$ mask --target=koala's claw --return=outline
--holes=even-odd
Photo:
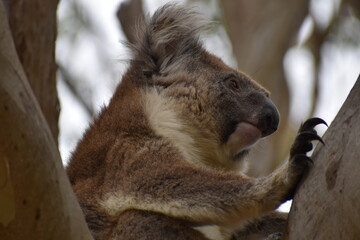
[[[304,122],[304,124],[300,127],[299,132],[291,149],[290,154],[291,159],[300,155],[299,157],[303,159],[304,157],[308,158],[306,155],[306,153],[312,150],[313,146],[311,142],[312,141],[316,140],[322,143],[323,144],[325,144],[321,137],[317,135],[317,133],[314,127],[319,124],[325,124],[327,127],[327,123],[322,119],[318,118],[312,118]],[[310,161],[312,162],[311,158]]]
[[[314,127],[320,124],[323,124],[327,126],[328,128],[328,125],[323,119],[319,118],[313,118],[309,119],[303,123],[299,130],[299,132],[313,130]]]
[[[302,141],[310,141],[317,140],[321,142],[321,143],[325,145],[325,144],[321,137],[317,135],[316,131],[314,130],[312,131],[308,131],[300,132],[298,135],[297,139],[301,140]]]

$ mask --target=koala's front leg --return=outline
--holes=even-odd
[[[297,186],[304,173],[308,170],[312,163],[312,159],[306,154],[313,149],[312,141],[317,140],[323,143],[322,139],[317,134],[314,127],[320,124],[324,124],[327,125],[325,121],[319,118],[311,118],[305,122],[300,128],[294,143],[291,148],[289,161],[280,168],[266,178],[258,179],[264,183],[264,189],[266,189],[267,195],[265,198],[268,202],[267,210],[271,210],[278,205],[288,200],[293,198]]]
[[[319,141],[324,144],[323,140],[317,134],[316,130],[314,130],[314,127],[320,124],[325,124],[327,127],[327,123],[323,120],[319,118],[311,118],[304,122],[300,128],[297,136],[292,146],[290,151],[290,155],[288,171],[288,179],[289,183],[293,185],[284,200],[288,200],[293,198],[297,185],[300,180],[302,176],[309,168],[313,163],[312,159],[308,155],[307,157],[307,152],[312,151],[313,147],[312,141],[315,140]]]
[[[313,118],[306,121],[300,128],[294,143],[290,151],[290,157],[289,162],[269,177],[261,180],[270,184],[264,189],[268,189],[267,201],[272,202],[275,207],[277,199],[283,202],[289,199],[293,198],[296,188],[303,174],[312,164],[312,159],[305,154],[313,149],[311,141],[317,140],[324,144],[321,138],[317,134],[313,127],[319,124],[323,124],[327,125],[325,121],[319,118]],[[243,239],[265,239],[267,240],[282,239],[282,235],[286,227],[286,223],[287,213],[272,212],[257,219],[252,220],[234,235],[233,238],[238,240]],[[275,201],[271,201],[272,198]]]
[[[309,168],[312,164],[312,159],[306,154],[313,149],[312,141],[315,140],[319,141],[324,144],[322,140],[317,134],[316,130],[314,130],[314,127],[320,124],[324,124],[327,126],[326,122],[319,118],[311,118],[304,122],[300,128],[293,144],[290,151],[290,157],[288,162],[268,177],[267,177],[270,184],[278,185],[278,191],[274,191],[278,193],[273,195],[280,196],[277,194],[283,194],[283,197],[280,198],[282,203],[283,202],[292,198],[295,192],[298,183],[303,175]]]

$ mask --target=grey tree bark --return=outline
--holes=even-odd
[[[66,239],[93,239],[90,235],[83,216],[65,173],[56,144],[45,119],[28,82],[26,76],[15,49],[3,3],[0,0],[0,140],[0,235],[2,240],[45,239],[61,240]]]
[[[357,81],[344,104],[329,128],[323,138],[325,145],[318,145],[313,154],[314,165],[299,188],[293,202],[289,217],[288,230],[288,239],[294,240],[311,239],[337,239],[360,239],[360,229],[359,225],[360,219],[360,130],[360,75]]]
[[[58,0],[34,0],[30,1],[22,0],[7,0],[8,8],[8,17],[11,31],[18,56],[34,94],[38,102],[53,135],[55,142],[57,142],[59,129],[58,128],[58,121],[60,108],[57,96],[56,81],[55,45],[57,28],[56,21],[56,15]]]

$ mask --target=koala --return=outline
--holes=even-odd
[[[291,149],[289,161],[268,176],[260,178],[249,177],[242,171],[244,159],[252,147],[258,140],[271,134],[277,129],[279,122],[279,113],[270,99],[269,92],[245,74],[228,66],[204,49],[200,40],[200,33],[207,25],[207,21],[193,9],[173,4],[167,4],[141,23],[137,31],[137,42],[131,47],[133,56],[128,68],[110,101],[87,130],[73,153],[66,170],[74,191],[82,208],[88,225],[95,239],[99,240],[112,239],[123,240],[142,239],[189,239],[193,240],[218,239],[279,239],[285,230],[286,216],[273,211],[283,202],[293,197],[297,185],[303,174],[311,165],[311,158],[306,155],[312,149],[312,140],[322,141],[313,127],[326,122],[319,118],[309,119],[302,125]]]

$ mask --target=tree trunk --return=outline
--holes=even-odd
[[[57,28],[56,23],[56,13],[58,0],[11,0],[7,2],[8,6],[8,18],[16,50],[21,63],[34,94],[40,105],[41,109],[50,128],[52,134],[56,142],[58,138],[58,130],[59,104],[57,96],[56,81],[55,45]]]
[[[66,176],[57,148],[44,117],[27,81],[24,71],[17,56],[2,1],[0,1],[0,136],[0,235],[2,240],[45,239],[60,240],[67,239],[91,239],[90,235],[79,206]]]
[[[281,117],[281,124],[278,131],[260,144],[259,149],[252,151],[251,174],[255,176],[265,175],[272,171],[286,156],[291,143],[289,133],[291,134],[288,128],[289,96],[289,92],[283,69],[283,59],[289,47],[294,41],[297,33],[302,23],[308,12],[308,0],[290,0],[286,1],[280,0],[267,1],[259,0],[240,0],[236,1],[230,0],[222,0],[225,22],[229,36],[233,46],[233,50],[239,66],[239,69],[249,74],[265,87],[270,90],[272,99],[280,111]]]
[[[325,134],[323,138],[325,146],[318,145],[312,157],[315,163],[305,180],[300,186],[295,196],[289,217],[288,230],[288,239],[294,240],[299,239],[347,239],[351,240],[360,239],[360,229],[359,225],[360,219],[360,148],[360,75],[356,83],[335,119]]]

